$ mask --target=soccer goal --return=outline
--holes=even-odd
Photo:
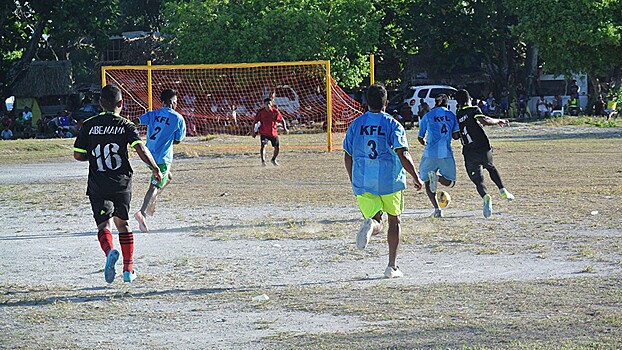
[[[189,134],[199,135],[218,134],[249,135],[253,126],[252,120],[258,110],[263,109],[263,99],[272,97],[293,132],[312,133],[326,132],[328,149],[332,151],[332,132],[343,132],[354,118],[363,113],[363,106],[347,94],[335,82],[330,76],[330,61],[311,61],[307,62],[294,62],[194,65],[168,65],[154,66],[149,62],[144,66],[102,66],[102,86],[110,83],[119,86],[124,94],[124,116],[132,118],[161,107],[159,96],[162,90],[171,88],[178,91],[178,104],[177,111],[185,117]]]

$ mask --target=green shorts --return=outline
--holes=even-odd
[[[167,183],[168,179],[168,175],[170,171],[171,165],[172,164],[158,164],[158,168],[159,168],[162,174],[162,181],[158,182],[157,183],[152,174],[151,178],[151,184],[161,189]],[[152,167],[148,166],[151,171]]]
[[[398,216],[402,213],[404,208],[403,191],[398,191],[393,193],[384,195],[374,195],[367,192],[361,195],[356,196],[359,207],[365,219],[374,217],[379,211],[383,211],[392,216]]]

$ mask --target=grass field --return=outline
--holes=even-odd
[[[375,237],[366,251],[355,250],[354,235],[361,222],[343,164],[343,152],[325,152],[326,134],[282,136],[281,167],[260,167],[257,138],[224,136],[193,138],[177,147],[173,183],[163,193],[149,234],[136,233],[138,280],[129,287],[119,281],[107,286],[102,277],[104,258],[98,246],[88,202],[85,196],[86,165],[71,160],[71,140],[24,140],[0,143],[0,214],[3,230],[0,236],[0,313],[0,348],[131,348],[300,349],[622,349],[622,128],[554,122],[488,129],[494,148],[495,163],[516,201],[504,203],[494,190],[495,213],[488,221],[481,216],[481,200],[464,172],[459,143],[455,144],[458,184],[449,190],[453,199],[444,219],[433,219],[427,197],[411,188],[406,191],[406,211],[402,218],[402,242],[398,263],[406,276],[400,280],[382,279],[388,251],[385,237]],[[146,188],[148,174],[135,158],[135,174],[132,207],[136,211]],[[417,164],[421,153],[414,130],[407,133]],[[257,301],[252,298],[265,293],[269,301]],[[343,135],[334,135],[334,144],[340,146]]]

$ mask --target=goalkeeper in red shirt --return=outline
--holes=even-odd
[[[258,111],[254,118],[255,126],[251,135],[255,137],[257,133],[260,135],[261,145],[260,150],[262,166],[266,166],[265,155],[265,147],[269,141],[274,149],[272,160],[271,161],[273,165],[278,166],[277,158],[280,148],[277,128],[277,124],[281,123],[285,132],[289,133],[286,123],[279,110],[275,107],[272,99],[267,97],[264,101],[264,108]]]

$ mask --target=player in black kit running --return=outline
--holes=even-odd
[[[514,199],[513,195],[505,189],[499,173],[493,163],[492,150],[489,140],[483,128],[483,125],[498,125],[500,126],[509,125],[509,121],[505,119],[492,118],[483,114],[479,107],[475,106],[471,106],[471,98],[467,90],[457,90],[455,97],[458,104],[457,118],[459,123],[460,133],[466,170],[469,177],[476,186],[478,192],[483,199],[483,215],[487,218],[492,215],[492,200],[484,183],[484,179],[483,168],[487,170],[492,180],[498,188],[502,197],[510,201]]]

